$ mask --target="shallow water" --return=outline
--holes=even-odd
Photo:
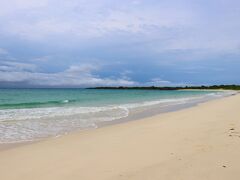
[[[214,91],[168,91],[146,90],[110,90],[78,89],[0,89],[0,143],[8,143],[26,141],[30,141],[49,136],[56,136],[76,130],[83,129],[96,128],[99,122],[113,121],[128,117],[130,112],[142,112],[157,106],[160,109],[166,106],[173,106],[179,104],[187,104],[193,102],[215,97],[220,97],[226,95],[226,93]]]

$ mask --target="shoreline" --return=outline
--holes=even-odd
[[[74,132],[58,138],[52,138],[3,151],[0,151],[0,178],[6,180],[23,179],[27,180],[34,179],[57,180],[70,179],[97,179],[101,180],[108,179],[120,180],[125,179],[137,180],[144,179],[168,179],[172,180],[179,179],[189,179],[200,180],[205,179],[218,180],[231,179],[236,180],[240,178],[239,168],[240,154],[240,125],[239,116],[240,94],[218,99],[199,104],[193,107],[173,112],[158,115],[142,119],[82,132]]]
[[[137,121],[143,119],[149,118],[163,114],[181,111],[182,110],[194,107],[200,105],[200,104],[224,98],[231,96],[237,95],[240,91],[226,90],[221,90],[224,92],[230,92],[233,94],[227,94],[220,97],[212,97],[204,98],[200,100],[197,100],[183,104],[176,104],[163,107],[162,107],[157,104],[158,105],[153,105],[152,104],[151,109],[146,109],[136,113],[130,111],[128,116],[118,119],[111,121],[103,121],[95,124],[98,126],[95,128],[80,129],[71,131],[66,133],[57,135],[55,136],[51,136],[40,138],[35,139],[27,141],[14,142],[6,143],[0,143],[0,151],[4,151],[10,149],[16,148],[17,147],[36,143],[50,139],[60,138],[64,136],[66,136],[73,133],[81,133],[86,131],[93,130],[106,127],[107,126],[112,126],[133,121]],[[200,90],[194,89],[198,92]],[[208,91],[212,91],[210,90],[205,90]],[[185,90],[188,91],[188,89]]]

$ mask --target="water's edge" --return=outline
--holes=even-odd
[[[226,93],[225,95],[217,97],[211,97],[199,100],[200,101],[195,101],[189,102],[185,104],[177,104],[169,106],[167,106],[159,108],[159,106],[158,105],[152,106],[152,109],[149,109],[145,111],[134,113],[130,112],[128,116],[123,118],[112,121],[108,121],[102,122],[97,123],[98,127],[98,128],[110,125],[113,125],[121,123],[143,119],[151,117],[165,113],[175,112],[178,111],[196,106],[200,104],[215,100],[224,98],[228,97],[233,96],[240,92],[234,91],[230,91],[232,92],[228,94]]]
[[[101,128],[122,123],[126,123],[130,121],[134,121],[146,118],[165,113],[173,112],[192,107],[199,105],[199,104],[218,99],[220,99],[234,95],[235,95],[240,92],[233,92],[235,93],[230,93],[223,96],[207,98],[199,100],[200,101],[195,101],[184,104],[178,104],[159,108],[159,106],[158,105],[152,106],[152,108],[144,111],[136,112],[132,112],[130,111],[128,116],[112,121],[108,121],[100,122],[96,123],[97,127],[95,128],[79,129],[69,132],[55,136],[50,136],[42,138],[38,138],[33,140],[20,142],[0,143],[0,151],[5,150],[6,150],[20,146],[26,145],[30,144],[49,139],[50,138],[57,138],[67,134],[73,133],[77,133],[90,130],[93,130],[97,128]]]

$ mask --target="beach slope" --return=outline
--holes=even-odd
[[[136,180],[216,180],[240,180],[240,95],[236,95],[204,103],[194,107],[174,112],[162,114],[144,119],[105,127],[94,130],[74,133],[58,138],[50,138],[46,140],[0,151],[0,179],[3,180],[70,180],[123,180],[127,179]]]

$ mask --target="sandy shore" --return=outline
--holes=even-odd
[[[229,179],[234,180],[240,180],[240,94],[204,103],[194,107],[175,112],[167,113],[144,119],[83,132],[79,133],[74,133],[58,138],[52,138],[39,142],[0,151],[0,179],[3,180],[101,180],[122,180],[126,179],[137,180],[225,180]]]

